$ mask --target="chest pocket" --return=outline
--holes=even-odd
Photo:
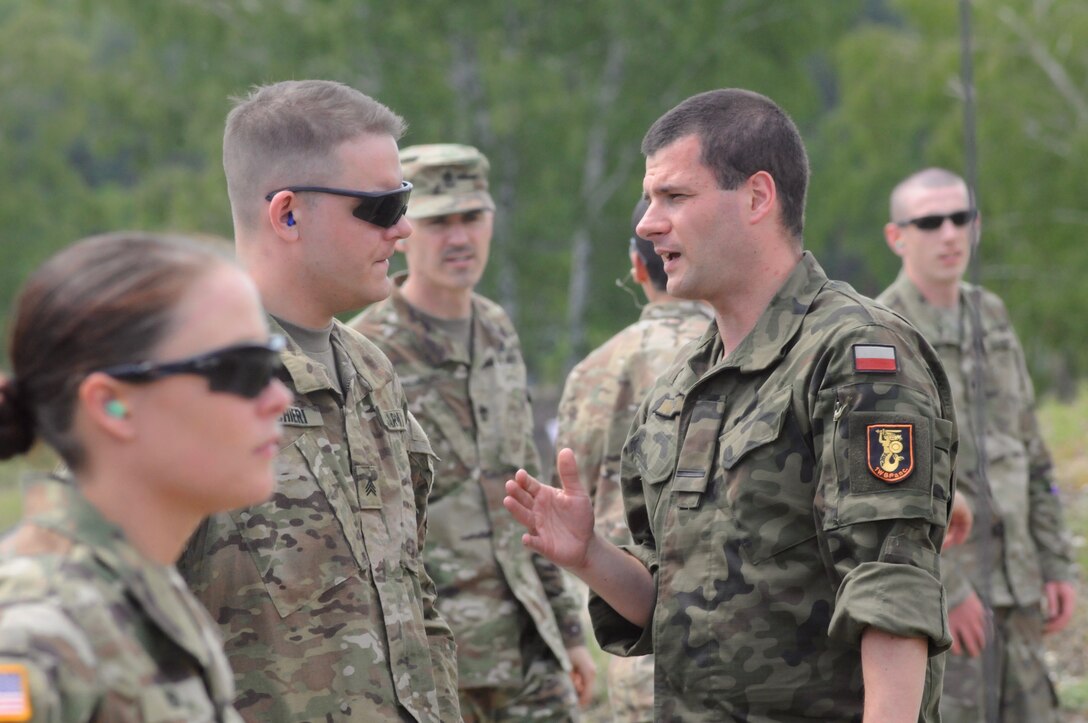
[[[659,401],[628,443],[634,452],[634,463],[644,483],[660,490],[660,486],[671,478],[677,459],[677,444],[679,419],[683,406],[683,396],[668,396]]]
[[[741,548],[753,564],[759,564],[815,536],[816,532],[812,508],[815,494],[814,462],[808,446],[789,416],[791,388],[784,388],[757,404],[754,409],[723,431],[719,441],[719,462],[723,472],[723,485],[728,507],[741,538]]]
[[[348,579],[344,572],[349,570],[367,571],[365,552],[343,488],[339,482],[344,474],[340,460],[330,451],[323,450],[314,436],[316,432],[307,430],[280,452],[280,460],[277,464],[277,487],[272,499],[260,505],[230,513],[245,541],[264,584],[280,616],[285,617],[316,602],[329,590]]]

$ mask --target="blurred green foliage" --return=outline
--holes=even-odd
[[[519,325],[531,374],[541,383],[559,384],[568,366],[638,314],[614,280],[625,274],[629,213],[641,184],[640,136],[661,113],[691,93],[722,86],[748,87],[773,97],[794,116],[809,145],[813,171],[806,239],[830,273],[874,294],[891,280],[897,265],[881,239],[889,189],[897,179],[922,166],[936,164],[964,170],[958,4],[947,0],[729,0],[694,0],[665,4],[639,0],[586,0],[574,3],[480,0],[380,3],[373,0],[34,0],[0,0],[0,174],[8,181],[0,200],[0,314],[4,319],[20,281],[49,253],[81,236],[118,228],[174,229],[230,236],[230,220],[219,156],[223,120],[233,97],[257,83],[316,76],[346,82],[382,100],[410,121],[404,144],[444,141],[471,142],[489,154],[498,212],[492,262],[481,291],[502,302]],[[984,225],[980,279],[1006,296],[1042,388],[1068,389],[1088,368],[1088,347],[1080,343],[1076,309],[1088,306],[1088,285],[1078,283],[1088,253],[1081,159],[1088,157],[1088,62],[1076,39],[1088,36],[1088,5],[1077,0],[1007,0],[973,5],[981,209]]]

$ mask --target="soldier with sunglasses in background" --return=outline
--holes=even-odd
[[[333,316],[385,298],[392,290],[387,270],[396,242],[413,232],[405,214],[411,185],[403,181],[397,144],[405,122],[383,105],[344,84],[307,79],[257,87],[227,117],[223,154],[239,260],[254,278],[274,330],[288,337],[283,357],[287,382],[297,399],[282,415],[285,438],[276,461],[277,489],[269,502],[211,518],[193,537],[179,567],[221,627],[238,688],[237,708],[250,721],[368,720],[459,721],[453,636],[435,607],[436,591],[422,564],[434,457],[424,432],[407,409],[405,395],[388,359],[367,339],[335,320]]]
[[[1034,415],[1034,393],[1021,346],[1002,301],[993,293],[964,281],[980,219],[966,184],[956,173],[933,167],[908,176],[891,193],[891,221],[883,228],[888,245],[902,260],[902,272],[878,299],[912,321],[939,353],[952,387],[960,433],[959,487],[976,508],[976,524],[965,544],[945,551],[943,565],[953,646],[946,664],[941,719],[951,723],[1057,720],[1057,700],[1043,657],[1043,634],[1061,631],[1070,621],[1075,601],[1069,545],[1065,537],[1059,498],[1050,457]],[[998,678],[986,685],[983,664],[990,655]]]

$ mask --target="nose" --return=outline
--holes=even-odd
[[[259,396],[260,410],[269,416],[280,417],[294,398],[294,395],[280,379],[274,377]]]
[[[413,233],[414,228],[406,215],[402,215],[398,222],[387,230],[393,235],[394,240],[400,240],[408,237]]]
[[[659,205],[651,201],[643,216],[636,226],[635,231],[637,235],[645,239],[650,240],[655,236],[662,234],[667,228],[667,223],[658,210]]]

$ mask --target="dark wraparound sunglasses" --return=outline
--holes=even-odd
[[[896,225],[900,227],[905,227],[909,225],[914,225],[919,229],[925,231],[931,231],[939,229],[943,224],[946,219],[951,220],[954,225],[958,227],[962,227],[974,220],[977,216],[977,210],[973,209],[967,209],[944,215],[940,214],[922,216],[902,221],[897,221]]]
[[[268,386],[282,366],[279,354],[287,345],[284,336],[273,335],[266,344],[242,344],[219,349],[185,359],[168,362],[155,362],[147,361],[117,365],[97,370],[102,373],[119,380],[137,383],[143,383],[178,374],[195,374],[208,380],[210,391],[230,393],[249,399],[255,399]]]
[[[321,193],[349,197],[359,200],[359,204],[353,209],[353,215],[361,220],[383,228],[392,228],[406,212],[411,191],[413,187],[411,183],[403,181],[400,188],[387,191],[368,192],[318,186],[291,186],[275,190],[265,196],[265,201],[271,201],[276,193],[283,191]]]

